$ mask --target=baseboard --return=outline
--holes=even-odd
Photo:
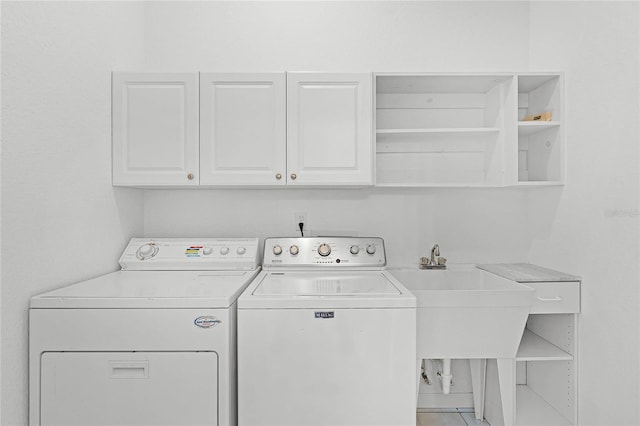
[[[452,393],[447,395],[439,393],[422,393],[418,394],[418,400],[417,404],[418,410],[427,409],[431,410],[434,409],[453,409],[458,408],[462,409],[467,408],[473,409],[474,405],[473,399],[473,395],[470,391],[469,393]]]

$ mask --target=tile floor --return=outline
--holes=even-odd
[[[490,426],[488,422],[476,420],[474,414],[469,412],[418,412],[416,425],[419,426]]]

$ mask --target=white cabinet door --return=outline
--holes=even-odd
[[[144,73],[114,72],[112,84],[113,176],[113,185],[198,185],[198,85],[196,73]]]
[[[224,73],[202,73],[200,79],[200,184],[205,185],[285,185],[286,159],[285,73],[279,73]]]
[[[369,185],[373,183],[372,162],[373,157],[372,134],[372,93],[371,74],[287,73],[287,183],[297,185]]]

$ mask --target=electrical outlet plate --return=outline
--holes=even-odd
[[[300,231],[299,224],[300,222],[304,223],[303,230],[306,232],[308,229],[307,214],[306,212],[294,212],[294,228],[297,233],[301,232]]]

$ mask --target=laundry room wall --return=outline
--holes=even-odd
[[[117,269],[118,256],[129,238],[143,233],[142,191],[113,188],[111,184],[110,127],[110,69],[138,67],[142,60],[143,5],[120,2],[5,2],[1,3],[2,34],[2,226],[1,275],[2,353],[2,426],[27,425],[28,389],[28,299],[35,294]]]

